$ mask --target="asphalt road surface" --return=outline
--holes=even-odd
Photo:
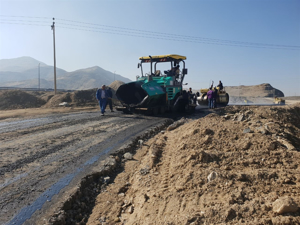
[[[126,115],[118,112],[108,113],[104,116],[100,116],[100,112],[80,112],[82,113],[59,114],[28,119],[17,119],[6,121],[0,121],[0,224],[24,224],[46,204],[53,201],[53,196],[63,193],[66,188],[71,188],[77,185],[80,179],[86,175],[96,161],[103,159],[110,153],[117,150],[132,138],[146,129],[163,122],[166,118],[141,116],[135,115]]]

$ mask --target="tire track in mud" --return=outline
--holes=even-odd
[[[57,115],[58,121],[54,120],[51,124],[47,122],[33,125],[27,124],[27,126],[31,128],[19,130],[7,129],[6,134],[1,128],[0,152],[0,225],[8,221],[24,206],[32,203],[42,193],[53,185],[58,180],[69,174],[88,159],[96,155],[111,144],[116,144],[126,136],[129,136],[135,132],[163,120],[137,116],[119,114],[111,116],[100,117],[98,113],[87,113],[86,118],[83,114],[75,115],[66,116],[62,119]],[[39,121],[48,121],[42,119]],[[69,121],[65,119],[69,117]]]

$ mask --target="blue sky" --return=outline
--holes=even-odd
[[[211,80],[215,81],[222,80],[224,85],[252,85],[264,83],[268,83],[281,90],[287,95],[300,95],[300,0],[187,0],[183,1],[171,0],[154,0],[150,1],[138,0],[64,0],[38,0],[34,1],[20,0],[0,0],[0,59],[13,58],[23,56],[29,56],[53,66],[53,45],[52,32],[50,26],[54,16],[56,24],[56,47],[57,67],[70,71],[95,66],[99,66],[133,80],[140,72],[137,68],[138,58],[142,56],[166,54],[179,54],[187,57],[186,64],[188,71],[186,78],[189,87],[196,89],[208,86]],[[179,35],[185,36],[178,39]]]

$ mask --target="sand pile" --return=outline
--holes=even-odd
[[[88,224],[274,224],[300,224],[300,169],[299,165],[300,155],[300,104],[289,107],[249,107],[237,106],[220,109],[203,118],[189,122],[175,129],[170,129],[158,135],[143,145],[134,156],[134,160],[127,160],[124,172],[118,175],[110,185],[97,198],[96,205],[90,218]]]

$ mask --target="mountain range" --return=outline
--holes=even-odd
[[[33,58],[26,56],[12,59],[0,59],[0,87],[7,87],[30,88],[38,88],[38,76],[40,72],[40,88],[53,88],[54,70],[53,66],[50,66]],[[58,89],[76,90],[82,90],[96,88],[100,87],[103,84],[109,85],[111,83],[115,80],[118,80],[126,83],[131,81],[131,80],[120,75],[115,74],[102,68],[98,66],[88,68],[80,69],[72,72],[68,72],[60,68],[56,68],[57,86]]]

